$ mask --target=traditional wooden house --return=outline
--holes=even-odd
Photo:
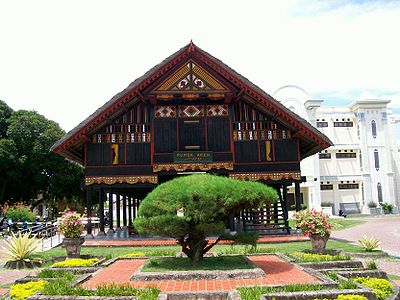
[[[280,196],[280,203],[251,212],[245,211],[239,216],[233,216],[227,226],[239,226],[244,230],[258,230],[262,233],[289,233],[287,218],[287,186],[295,184],[297,207],[300,208],[300,160],[331,146],[330,140],[310,124],[289,110],[258,87],[226,65],[191,42],[129,85],[62,138],[52,147],[53,151],[84,166],[88,214],[91,215],[93,196],[99,205],[100,235],[105,235],[104,201],[108,201],[109,207],[117,206],[115,210],[109,208],[109,233],[127,226],[137,214],[137,209],[145,195],[159,184],[180,175],[201,172],[213,173],[238,179],[260,181],[277,189]],[[91,226],[88,226],[88,236],[92,231]]]

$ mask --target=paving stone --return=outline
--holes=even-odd
[[[179,281],[165,280],[154,282],[147,282],[143,281],[131,282],[130,278],[134,272],[140,268],[147,259],[123,259],[119,260],[102,270],[88,281],[83,284],[83,287],[90,288],[94,288],[98,285],[114,282],[116,284],[129,284],[135,287],[156,287],[165,292],[194,291],[205,291],[228,290],[232,290],[239,286],[269,285],[284,284],[307,283],[319,283],[318,279],[303,271],[292,264],[281,259],[274,255],[259,255],[255,256],[248,256],[251,261],[265,272],[265,276],[260,278],[242,279],[201,280],[185,280]]]

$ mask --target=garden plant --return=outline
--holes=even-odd
[[[18,234],[11,233],[11,240],[4,240],[5,246],[0,251],[6,254],[10,259],[4,267],[13,269],[30,268],[40,265],[40,262],[32,260],[33,256],[38,250],[41,243],[41,239],[36,239],[35,236],[31,237],[29,232],[23,233],[22,235],[20,231]]]
[[[134,225],[139,232],[157,235],[165,235],[175,238],[183,251],[195,264],[203,260],[203,255],[211,249],[220,239],[219,237],[214,243],[209,243],[206,239],[207,235],[214,233],[221,234],[224,230],[224,220],[228,217],[245,209],[257,208],[265,204],[276,202],[277,194],[275,190],[260,183],[235,180],[224,177],[205,174],[179,177],[160,185],[145,197],[139,208],[139,217],[135,220]]]

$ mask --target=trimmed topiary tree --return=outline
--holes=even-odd
[[[206,174],[179,177],[160,185],[145,197],[138,210],[139,217],[135,220],[134,225],[139,232],[160,235],[165,235],[175,238],[185,254],[195,263],[202,261],[203,255],[211,249],[220,239],[219,237],[215,243],[209,243],[206,239],[207,234],[214,233],[222,233],[225,227],[223,221],[228,217],[245,209],[257,208],[268,203],[274,203],[278,197],[275,190],[263,184],[255,182],[235,180],[224,177]]]

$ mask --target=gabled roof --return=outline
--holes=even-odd
[[[257,108],[271,115],[277,120],[294,132],[294,137],[298,137],[300,141],[300,146],[301,158],[304,158],[320,151],[332,145],[332,142],[323,134],[306,121],[288,109],[260,88],[219,60],[195,45],[191,42],[167,58],[134,81],[126,88],[112,98],[53,145],[51,150],[63,156],[83,164],[83,159],[84,143],[91,141],[90,136],[98,130],[109,123],[112,118],[124,111],[129,103],[140,101],[148,101],[141,92],[147,88],[173,69],[191,59],[199,61],[237,87],[240,91],[237,96],[246,97],[247,100],[252,101]]]

